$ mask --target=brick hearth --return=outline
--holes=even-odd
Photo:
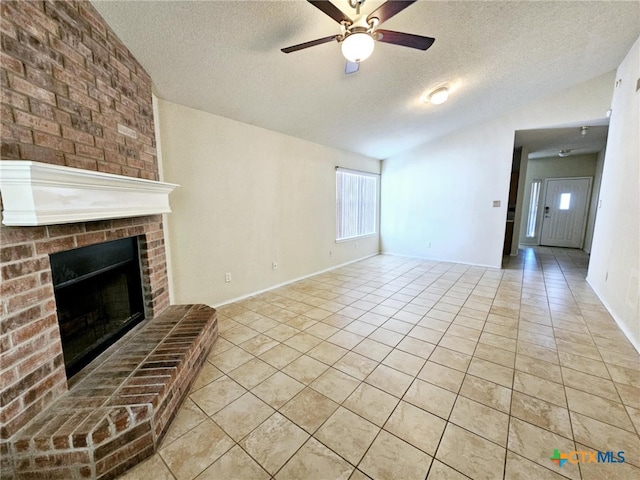
[[[215,310],[203,305],[182,305],[168,307],[163,313],[134,330],[86,368],[71,390],[33,420],[10,440],[10,449],[17,478],[113,478],[155,451],[207,356],[217,336],[217,323]]]

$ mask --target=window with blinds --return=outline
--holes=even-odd
[[[341,169],[336,169],[336,237],[337,241],[350,239],[376,233],[378,179],[378,175]]]

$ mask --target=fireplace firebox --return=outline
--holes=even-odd
[[[145,317],[137,237],[131,237],[57,253],[50,256],[55,298],[67,377],[70,378],[77,373]]]

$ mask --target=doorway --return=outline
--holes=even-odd
[[[512,256],[516,254],[519,247],[546,245],[582,249],[588,254],[590,250],[598,207],[599,190],[604,164],[604,156],[608,131],[608,119],[603,119],[583,124],[577,124],[529,130],[519,130],[515,132],[514,149],[522,148],[520,171],[514,224]],[[548,181],[558,180],[563,181],[572,178],[592,181],[586,188],[586,225],[582,213],[578,213],[579,221],[568,219],[561,220],[559,225],[553,225],[553,219],[568,212],[560,211],[560,198],[555,199],[555,204],[551,196],[546,204],[546,188]],[[565,204],[575,205],[576,196],[581,197],[582,193],[574,190],[562,190],[558,194],[569,193],[563,197]],[[549,218],[545,218],[545,206],[549,207]],[[567,229],[567,223],[572,223],[570,233]],[[542,238],[544,221],[545,236]],[[554,181],[551,186],[559,186]]]
[[[587,220],[588,206],[591,195],[592,177],[573,177],[571,178],[546,178],[545,183],[544,210],[540,240],[540,245],[573,248],[582,248]]]

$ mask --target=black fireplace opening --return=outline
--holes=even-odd
[[[144,307],[137,237],[132,237],[52,254],[50,257],[56,305],[66,371],[68,379],[77,373],[138,323],[144,319]]]

